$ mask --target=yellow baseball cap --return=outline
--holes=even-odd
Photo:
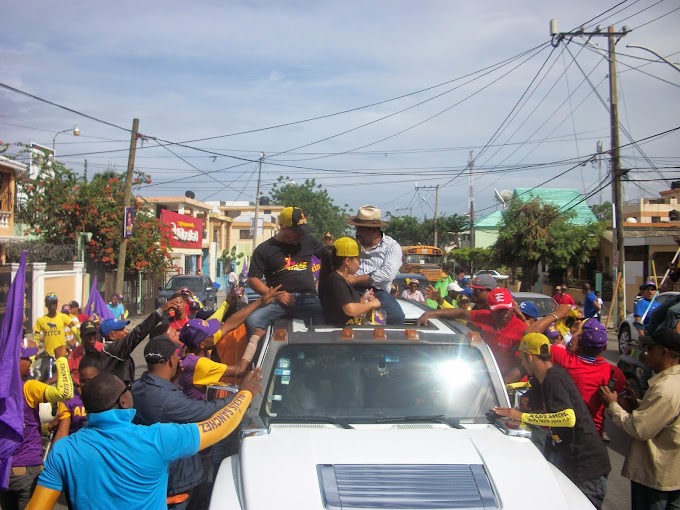
[[[295,207],[285,207],[279,214],[278,220],[280,226],[284,226],[289,228],[299,235],[309,234],[311,230],[310,226],[307,224],[307,220],[302,209]]]
[[[341,257],[357,257],[364,258],[357,242],[355,239],[348,237],[341,237],[334,241],[333,245],[336,256]]]
[[[543,356],[550,356],[550,341],[544,334],[538,333],[528,333],[522,338],[519,346],[519,350],[532,355]]]

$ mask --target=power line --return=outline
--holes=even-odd
[[[665,0],[659,0],[654,3],[644,8],[639,11],[619,20],[613,23],[610,24],[614,25],[620,25],[622,22],[627,20],[642,13],[663,2]]]
[[[667,12],[667,13],[657,17],[635,28],[635,30],[638,30],[643,27],[673,13],[674,12],[679,11],[680,7],[679,7]]]

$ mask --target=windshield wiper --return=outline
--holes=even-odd
[[[376,423],[412,422],[428,422],[443,423],[448,425],[452,428],[459,429],[464,429],[457,419],[449,418],[443,415],[433,415],[431,416],[404,416],[388,417],[376,418]]]
[[[270,417],[270,422],[298,423],[296,422],[313,423],[328,423],[337,425],[344,429],[353,429],[353,427],[347,423],[332,417],[324,416],[305,416],[296,415],[292,416],[276,416]]]

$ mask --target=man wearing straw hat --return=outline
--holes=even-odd
[[[405,315],[397,301],[390,293],[392,283],[402,263],[402,254],[400,245],[392,238],[384,234],[381,229],[390,224],[382,220],[380,209],[374,206],[368,205],[359,208],[357,215],[349,218],[346,222],[356,228],[356,238],[367,258],[362,258],[360,267],[356,274],[348,276],[347,280],[360,292],[364,292],[370,289],[375,297],[379,300],[386,314],[386,322],[390,325],[403,325],[405,320]]]

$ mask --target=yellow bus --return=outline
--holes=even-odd
[[[440,248],[432,246],[416,245],[418,246],[408,246],[402,247],[402,266],[400,270],[403,273],[411,273],[423,275],[426,279],[433,283],[438,281],[442,277],[447,275],[441,268],[444,254]]]

